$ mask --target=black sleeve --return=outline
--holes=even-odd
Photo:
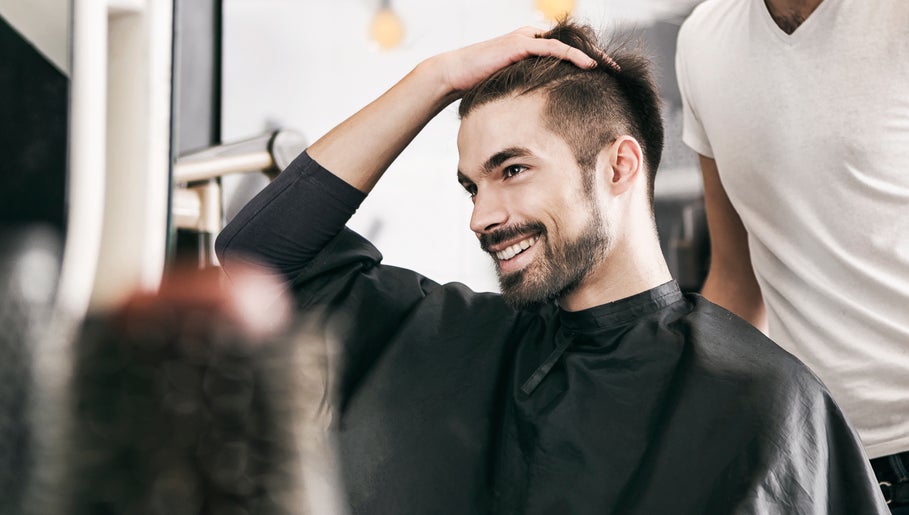
[[[247,204],[219,235],[215,244],[216,254],[229,275],[233,264],[251,262],[267,266],[291,281],[344,226],[363,200],[366,195],[328,171],[303,152],[273,181]]]

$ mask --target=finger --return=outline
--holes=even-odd
[[[596,60],[595,60],[580,50],[554,39],[537,39],[534,44],[539,45],[539,53],[536,55],[545,55],[559,58],[570,62],[581,68],[592,68],[596,66]]]
[[[577,48],[569,47],[566,58],[564,58],[579,67],[589,69],[597,66],[597,61]]]
[[[514,33],[529,37],[535,38],[539,36],[543,31],[543,30],[537,27],[529,26],[525,26],[515,30]]]

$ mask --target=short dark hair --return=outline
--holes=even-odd
[[[625,133],[634,137],[642,147],[647,172],[649,196],[652,202],[654,177],[661,159],[664,135],[658,90],[651,70],[651,62],[643,53],[627,49],[625,44],[601,44],[595,32],[590,26],[562,20],[552,29],[538,37],[555,39],[579,49],[597,61],[594,69],[582,69],[569,62],[553,57],[531,57],[512,64],[497,72],[466,92],[460,101],[459,114],[462,119],[478,106],[512,95],[521,95],[540,90],[546,95],[544,123],[569,144],[580,167],[585,170],[592,170],[601,149]]]

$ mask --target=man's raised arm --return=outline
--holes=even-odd
[[[594,67],[596,62],[584,53],[557,40],[537,38],[538,29],[526,27],[500,37],[432,57],[424,61],[384,94],[320,138],[273,182],[246,206],[218,237],[215,248],[228,274],[233,262],[254,261],[267,265],[291,280],[332,237],[336,235],[392,162],[430,120],[465,91],[505,66],[531,56],[550,56],[562,58],[582,67]]]

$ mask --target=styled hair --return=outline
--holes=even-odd
[[[514,95],[522,95],[538,91],[545,95],[544,122],[550,130],[562,137],[571,148],[580,167],[585,170],[593,170],[598,154],[604,147],[623,135],[633,136],[642,147],[647,175],[649,197],[652,203],[654,178],[661,159],[664,133],[657,87],[652,74],[650,60],[641,53],[627,49],[621,44],[602,44],[591,26],[561,20],[553,29],[537,37],[556,39],[580,50],[598,62],[593,69],[582,69],[569,62],[553,57],[530,57],[505,67],[466,92],[460,101],[459,116],[463,118],[480,105]]]

